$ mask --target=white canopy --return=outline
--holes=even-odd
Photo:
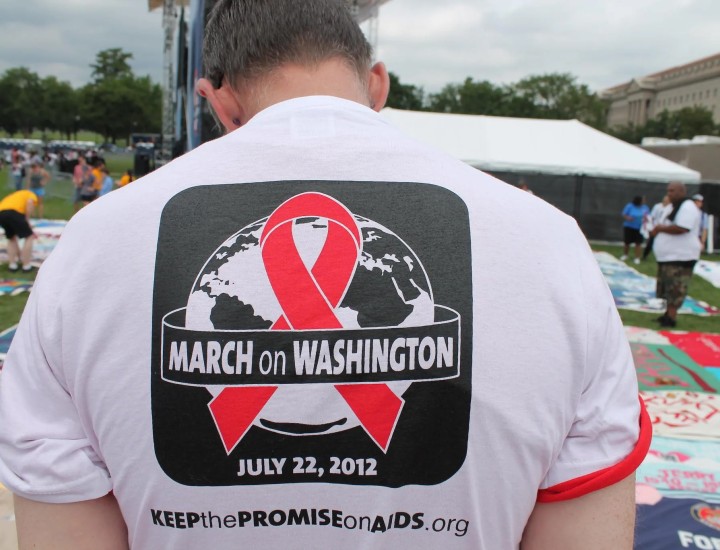
[[[548,120],[406,111],[386,108],[381,113],[389,122],[414,138],[440,149],[477,168],[489,171],[532,172],[565,175],[582,175],[661,182],[678,181],[686,183],[700,183],[700,172],[691,170],[596,130],[576,120]]]

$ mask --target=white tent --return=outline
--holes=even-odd
[[[563,175],[580,175],[601,178],[614,178],[663,183],[678,181],[691,184],[700,182],[700,174],[596,130],[576,120],[547,120],[405,111],[387,108],[381,114],[392,124],[416,139],[443,150],[454,157],[480,169],[493,172],[515,172]]]

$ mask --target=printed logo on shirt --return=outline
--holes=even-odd
[[[470,234],[467,210],[460,198],[442,187],[411,183],[275,182],[191,188],[171,199],[162,215],[157,251],[153,313],[152,409],[155,449],[159,463],[170,477],[186,485],[227,485],[310,482],[384,485],[435,484],[449,479],[461,466],[466,455],[471,391],[472,317]]]

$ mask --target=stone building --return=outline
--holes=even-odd
[[[600,92],[600,97],[610,101],[608,116],[608,126],[612,128],[631,124],[637,126],[645,124],[648,120],[665,110],[672,112],[686,107],[703,106],[710,110],[716,123],[720,123],[720,53],[711,56],[645,76],[639,77]]]
[[[664,158],[701,173],[702,181],[720,183],[720,137],[710,136],[697,136],[692,139],[675,140],[651,137],[643,139],[641,147],[646,150]]]

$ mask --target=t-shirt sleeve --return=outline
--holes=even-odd
[[[54,301],[43,290],[41,270],[6,359],[0,378],[0,480],[14,493],[28,499],[50,503],[66,503],[98,498],[108,493],[112,488],[109,474],[92,445],[84,429],[71,395],[72,390],[64,379],[60,360],[62,347],[59,316],[48,303]]]
[[[582,282],[587,323],[586,350],[583,384],[576,403],[573,423],[554,462],[547,474],[538,494],[538,502],[551,502],[576,498],[619,482],[633,473],[643,460],[649,448],[651,436],[651,423],[638,394],[637,380],[630,348],[621,322],[608,287],[589,248],[585,244],[586,251],[581,262],[579,278]]]
[[[692,230],[696,223],[696,221],[699,217],[699,211],[691,201],[686,200],[679,209],[673,224],[688,230]]]
[[[630,215],[631,204],[627,204],[624,208],[622,212],[622,215],[625,216]]]

